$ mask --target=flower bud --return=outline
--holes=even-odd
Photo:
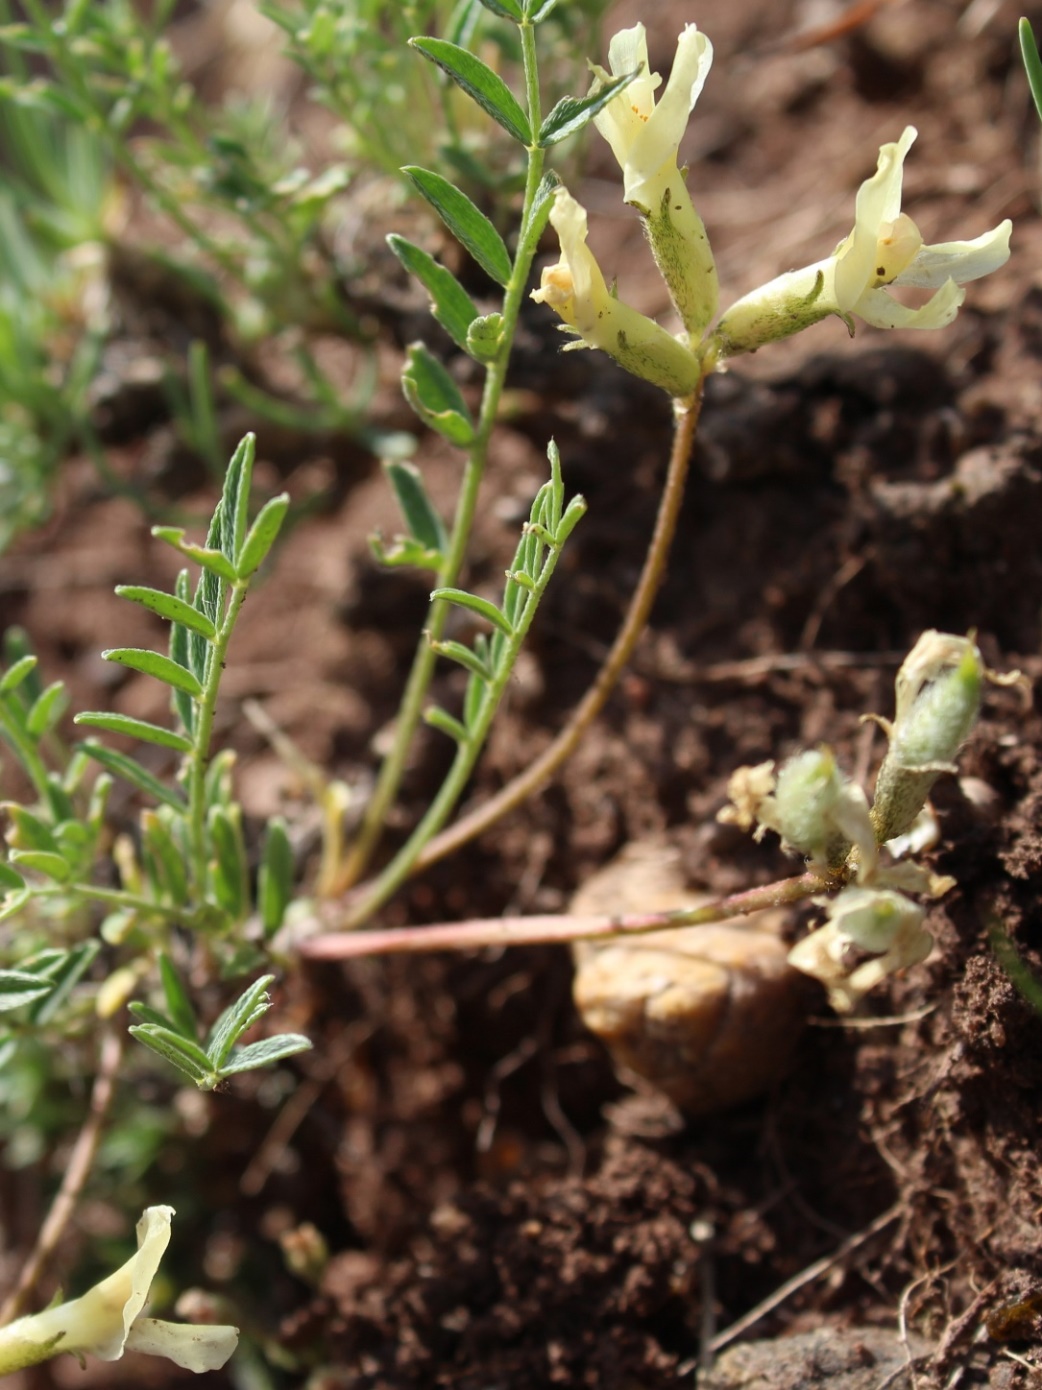
[[[979,651],[971,640],[931,631],[925,632],[903,665],[897,679],[897,706],[895,720],[889,731],[890,746],[879,772],[871,815],[877,842],[884,843],[911,830],[940,772],[954,770],[954,759],[977,718],[984,670]]]

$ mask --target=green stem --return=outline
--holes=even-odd
[[[206,817],[206,792],[205,781],[218,694],[228,648],[238,615],[249,587],[249,580],[237,580],[232,583],[231,593],[221,625],[210,649],[203,691],[198,703],[195,723],[192,733],[194,748],[188,759],[188,820],[191,850],[191,870],[196,899],[201,902],[206,899],[207,869]]]
[[[436,588],[454,587],[462,570],[488,455],[489,444],[505,382],[522,299],[544,223],[533,215],[543,169],[544,151],[536,146],[528,148],[528,163],[519,242],[503,304],[504,338],[500,352],[487,371],[474,440],[466,464],[447,552],[438,574]],[[394,741],[383,764],[356,837],[333,888],[335,894],[346,890],[362,876],[382,833],[386,817],[398,793],[438,657],[433,644],[443,636],[450,609],[449,603],[438,599],[431,604],[427,627],[420,640],[398,712]],[[541,123],[534,30],[526,20],[520,27],[531,127],[536,131]]]
[[[158,903],[142,896],[118,889],[110,889],[82,883],[68,883],[57,885],[42,885],[33,887],[32,896],[34,900],[49,898],[63,899],[73,895],[88,901],[97,902],[113,908],[137,912],[163,918],[173,923],[185,923],[191,916],[191,909]]]

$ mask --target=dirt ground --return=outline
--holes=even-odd
[[[1042,1020],[1011,986],[988,945],[989,924],[1003,923],[1026,963],[1042,970],[1040,712],[1014,691],[994,691],[954,777],[935,788],[943,839],[931,862],[958,886],[930,910],[931,958],[870,996],[863,1017],[841,1025],[816,994],[790,1071],[765,1098],[691,1123],[621,1079],[571,1006],[571,957],[554,947],[308,966],[281,987],[277,1025],[307,1032],[317,1046],[277,1083],[247,1079],[190,1108],[148,1186],[198,1233],[184,1249],[198,1280],[226,1290],[244,1327],[286,1356],[273,1384],[377,1390],[579,1387],[652,1390],[689,1383],[728,1328],[778,1290],[783,1296],[734,1341],[829,1333],[778,1345],[767,1363],[725,1363],[713,1384],[779,1389],[816,1384],[1030,1387],[1042,1384],[1042,1359],[1031,1297],[1042,1288]],[[666,70],[680,24],[693,19],[712,37],[717,59],[689,131],[690,186],[718,254],[725,302],[780,271],[822,256],[850,229],[855,187],[874,167],[878,145],[916,124],[904,200],[929,241],[975,236],[1010,215],[1014,252],[1008,267],[970,290],[957,323],[936,335],[847,333],[833,320],[712,380],[670,574],[632,668],[587,742],[552,787],[475,844],[416,880],[381,916],[385,924],[565,910],[573,891],[629,843],[656,835],[679,852],[688,886],[716,896],[797,870],[779,851],[715,822],[733,768],[827,741],[869,783],[884,741],[860,715],[891,712],[895,667],[924,628],[977,633],[990,666],[1042,674],[1042,224],[1038,218],[1039,133],[1015,52],[1016,9],[1006,0],[896,0],[876,6],[734,0],[649,6],[626,0],[610,28],[645,19],[653,66]],[[585,688],[614,634],[650,533],[671,436],[667,401],[589,353],[561,359],[548,315],[532,309],[518,349],[509,416],[497,438],[469,584],[495,586],[556,437],[569,487],[589,500],[469,796],[476,805],[543,748]],[[395,527],[384,478],[355,445],[267,439],[261,426],[259,485],[327,486],[327,506],[300,522],[240,625],[226,687],[224,730],[239,752],[244,802],[256,817],[288,802],[293,781],[238,711],[255,697],[310,756],[361,789],[370,778],[424,612],[425,580],[376,570],[365,537]],[[160,716],[163,695],[102,665],[98,649],[148,638],[151,628],[110,595],[112,584],[169,578],[139,510],[72,465],[51,525],[0,561],[3,620],[29,628],[48,674],[70,679],[78,704]],[[604,150],[594,149],[585,188],[596,250],[626,299],[659,314],[666,302]],[[159,420],[113,447],[114,467],[189,501]],[[445,765],[447,740],[432,733],[411,770],[397,834],[423,809]],[[333,1255],[311,1284],[288,1273],[278,1242],[308,1221],[323,1234]],[[57,1362],[30,1384],[161,1384],[155,1365],[129,1359],[98,1377]],[[28,1235],[44,1206],[39,1182],[7,1174],[4,1204]],[[416,336],[420,318],[389,315],[384,424],[412,426],[394,392],[392,339]],[[430,439],[419,457],[436,497],[451,498],[459,463]],[[446,670],[436,692],[451,707],[460,683]],[[194,1384],[263,1384],[214,1374]]]

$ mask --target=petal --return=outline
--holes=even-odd
[[[897,328],[932,329],[943,327],[954,319],[966,294],[953,280],[949,280],[923,305],[917,310],[901,304],[882,289],[867,290],[853,307],[853,312],[875,327],[888,329]]]
[[[837,250],[836,295],[842,312],[853,312],[860,297],[875,278],[877,248],[882,226],[895,222],[900,213],[904,159],[917,134],[914,127],[908,126],[898,142],[885,144],[880,149],[876,173],[862,184],[856,197],[854,229]]]
[[[649,72],[645,30],[641,23],[632,28],[620,31],[612,37],[609,48],[609,64],[613,77],[640,70],[637,76],[594,117],[594,125],[609,145],[620,167],[624,167],[631,149],[654,109],[654,93],[661,81],[660,76]],[[593,64],[595,79],[593,91],[611,79],[607,72]]]
[[[587,246],[588,223],[586,209],[563,187],[557,190],[553,207],[550,214],[550,221],[558,235],[561,246],[562,260],[571,276],[575,305],[596,305],[598,309],[609,296],[604,278],[593,254]]]
[[[1008,260],[1010,253],[1009,245],[1012,223],[1008,218],[994,229],[973,240],[948,242],[922,247],[912,264],[892,281],[898,285],[908,285],[923,288],[937,288],[950,278],[961,284],[983,277],[1000,267]]]
[[[667,159],[676,158],[679,145],[685,133],[690,115],[703,87],[712,63],[713,51],[710,40],[689,23],[679,37],[672,69],[665,90],[631,152],[630,161],[648,173],[656,172]]]
[[[173,1361],[178,1366],[196,1373],[221,1369],[230,1358],[237,1346],[239,1331],[236,1327],[189,1324],[177,1324],[149,1318],[139,1318],[134,1324],[127,1339],[127,1348],[148,1354],[162,1356]]]

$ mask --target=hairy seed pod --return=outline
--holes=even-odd
[[[707,926],[686,927],[609,941],[576,944],[575,1003],[586,1025],[607,1044],[617,1065],[643,1077],[692,1117],[734,1107],[764,1092],[785,1073],[806,1015],[807,980],[787,963],[787,950],[778,933],[779,913],[758,913],[755,917]],[[672,910],[697,905],[691,894],[684,894],[677,857],[661,845],[643,843],[630,846],[620,858],[588,882],[572,902],[576,913]]]

